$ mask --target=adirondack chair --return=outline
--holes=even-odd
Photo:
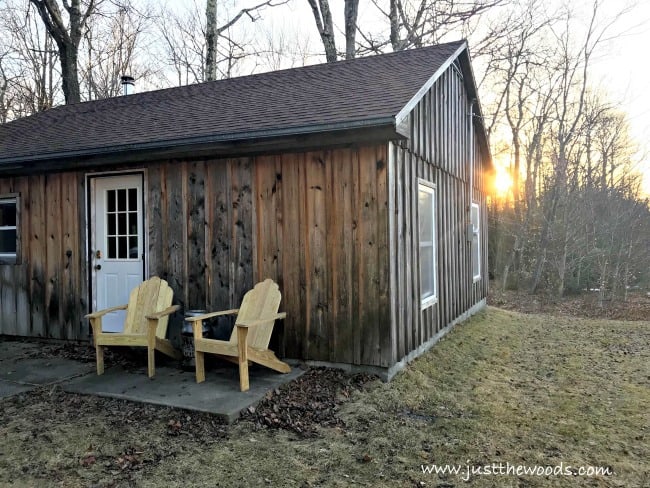
[[[280,361],[268,347],[275,320],[285,318],[287,313],[278,313],[281,296],[278,285],[270,279],[266,279],[246,293],[239,309],[209,313],[185,319],[192,322],[194,339],[196,374],[197,384],[205,381],[204,353],[209,353],[238,364],[239,368],[240,384],[241,391],[247,391],[249,386],[248,362],[257,363],[279,372],[286,373],[291,371],[290,366],[284,362]],[[236,322],[229,341],[216,340],[202,337],[202,321],[212,317],[237,314]]]
[[[153,377],[155,373],[155,349],[175,359],[181,359],[181,353],[177,351],[165,337],[167,329],[169,315],[178,310],[181,306],[177,305],[172,306],[173,292],[167,282],[157,277],[152,277],[131,291],[128,304],[109,308],[86,315],[92,327],[97,361],[97,375],[104,374],[104,363],[103,350],[104,346],[135,346],[148,347],[148,377]],[[119,310],[127,310],[123,333],[102,333],[102,317],[108,313]]]

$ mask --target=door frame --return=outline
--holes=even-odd
[[[96,280],[96,273],[93,272],[92,259],[92,246],[94,229],[92,227],[94,220],[95,181],[99,178],[140,175],[142,182],[142,193],[143,251],[143,282],[149,274],[149,242],[148,207],[148,185],[147,172],[146,168],[140,168],[123,171],[110,171],[86,173],[85,178],[86,197],[85,228],[86,229],[85,236],[88,296],[89,313],[96,311],[97,303],[97,298],[94,293],[97,285]]]

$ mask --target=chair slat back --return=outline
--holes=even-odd
[[[256,284],[254,288],[246,293],[241,304],[237,317],[236,324],[241,320],[262,320],[266,317],[272,317],[278,313],[281,297],[278,285],[272,279],[267,279],[262,282]],[[275,319],[271,318],[266,323],[249,328],[247,340],[250,346],[257,349],[268,349],[268,347],[273,330]],[[235,326],[230,339],[230,343],[237,343],[237,331]]]
[[[165,280],[163,280],[158,277],[153,277],[142,283],[131,291],[127,310],[127,314],[124,329],[124,333],[133,334],[146,334],[147,330],[147,320],[145,316],[162,311],[171,306],[173,298],[173,291]],[[159,319],[156,334],[159,338],[165,338],[166,336],[168,321],[168,315]]]

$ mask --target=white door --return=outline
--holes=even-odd
[[[141,174],[121,175],[123,176],[96,177],[91,180],[91,258],[93,307],[95,311],[128,303],[130,291],[143,281],[144,270],[143,179]],[[116,311],[103,316],[102,326],[103,332],[122,332],[126,311]]]

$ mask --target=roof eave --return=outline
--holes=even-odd
[[[351,121],[332,124],[323,124],[300,127],[293,127],[207,136],[96,148],[85,150],[55,152],[46,154],[28,155],[10,158],[0,158],[0,173],[19,172],[47,165],[47,169],[58,169],[75,168],[108,162],[131,162],[127,157],[135,157],[139,161],[153,160],[168,156],[172,157],[209,155],[213,157],[228,157],[253,154],[269,151],[277,152],[316,149],[321,145],[326,146],[344,145],[356,142],[367,142],[375,140],[389,140],[403,137],[395,131],[395,117],[380,117],[380,118]]]

